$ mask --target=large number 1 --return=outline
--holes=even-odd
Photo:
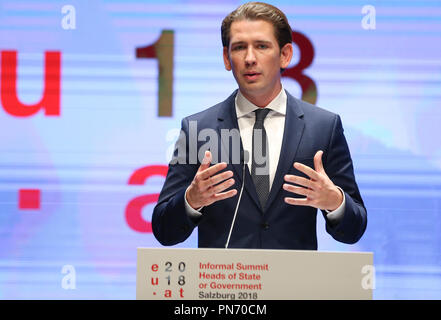
[[[156,58],[158,62],[158,116],[163,117],[168,117],[172,116],[173,88],[173,69],[174,65],[173,61],[174,51],[174,30],[163,30],[159,39],[154,44],[144,47],[136,48],[136,58]]]

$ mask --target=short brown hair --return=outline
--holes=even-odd
[[[223,47],[228,47],[230,42],[230,32],[231,24],[235,21],[248,19],[249,20],[263,20],[269,22],[274,26],[275,36],[279,45],[280,49],[286,44],[292,42],[292,30],[284,13],[279,9],[269,4],[261,2],[249,2],[242,5],[225,17],[223,21],[222,20],[221,31],[222,41]]]

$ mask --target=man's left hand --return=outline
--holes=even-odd
[[[295,162],[293,167],[307,175],[311,179],[293,175],[285,175],[284,180],[290,183],[297,184],[298,186],[286,183],[283,185],[283,189],[289,192],[305,196],[305,198],[296,198],[286,197],[285,202],[292,205],[311,206],[323,210],[334,211],[343,203],[343,194],[334,184],[329,178],[326,173],[323,166],[322,159],[323,151],[319,150],[314,157],[314,164],[315,170],[301,163]]]

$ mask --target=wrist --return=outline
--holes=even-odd
[[[191,186],[189,186],[186,191],[185,193],[185,197],[186,201],[190,207],[196,210],[198,210],[198,209],[203,206],[198,206],[197,203],[195,203],[191,197]]]
[[[337,187],[336,186],[334,192],[336,201],[332,203],[334,203],[330,209],[326,209],[331,212],[336,210],[337,209],[342,205],[343,201],[343,194],[341,189]]]

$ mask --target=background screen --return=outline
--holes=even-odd
[[[135,299],[136,247],[160,247],[151,232],[151,214],[164,180],[170,155],[179,132],[181,119],[224,100],[237,86],[232,74],[223,66],[220,28],[221,20],[243,1],[26,1],[0,0],[1,97],[0,106],[0,299]],[[294,57],[289,69],[291,74],[282,78],[284,87],[295,96],[310,101],[341,116],[354,163],[357,181],[368,211],[368,227],[363,237],[355,246],[338,243],[326,233],[323,218],[318,218],[319,251],[373,251],[376,271],[374,299],[441,299],[441,1],[428,1],[291,0],[270,2],[286,13],[295,34]],[[197,231],[178,247],[197,247]],[[75,272],[75,289],[67,289],[64,280]]]

